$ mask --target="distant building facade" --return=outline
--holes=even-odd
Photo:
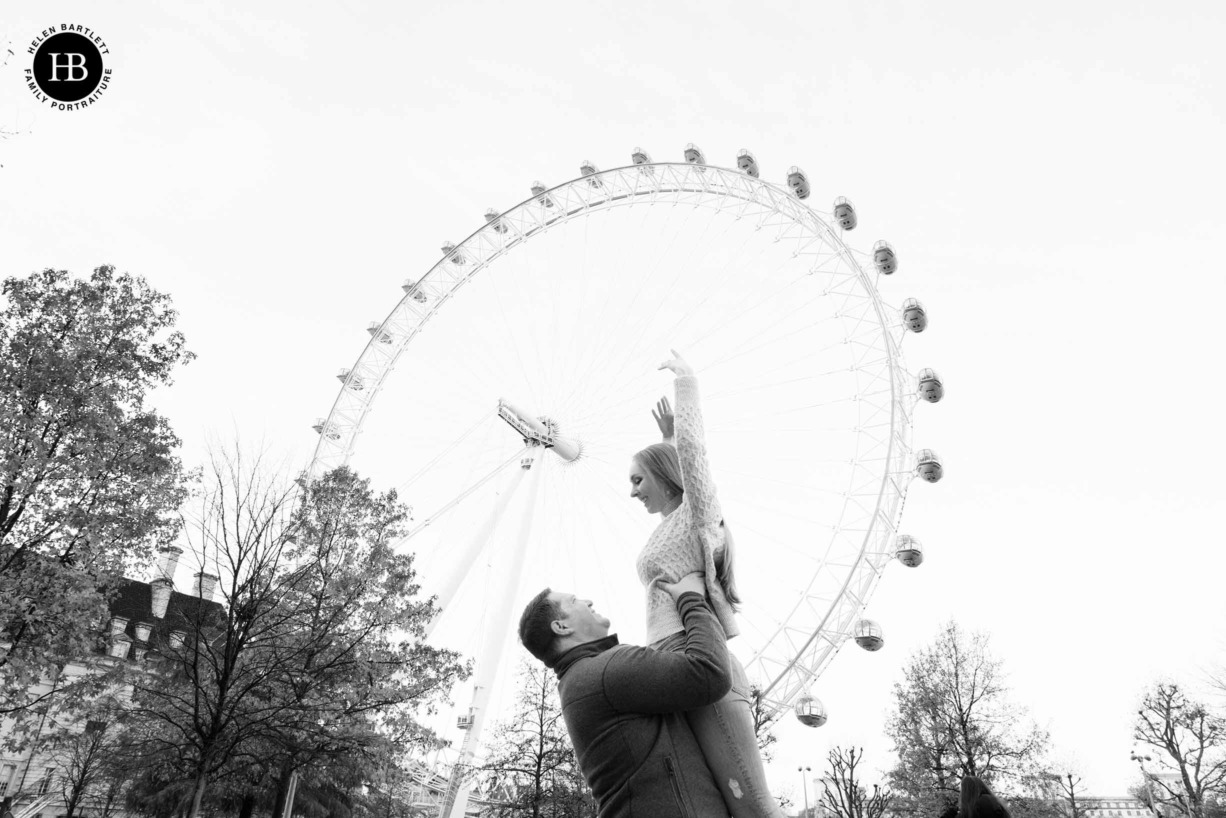
[[[54,677],[45,679],[31,691],[35,695],[52,691],[100,668],[114,667],[120,661],[140,665],[151,650],[156,651],[160,645],[181,645],[206,606],[220,612],[223,608],[212,599],[217,577],[206,573],[197,574],[195,586],[190,594],[176,591],[174,580],[182,550],[175,546],[160,551],[154,579],[148,582],[124,578],[108,606],[109,619],[96,653],[66,666]],[[25,750],[17,755],[4,754],[3,742],[14,727],[10,719],[0,723],[0,814],[6,806],[16,817],[55,818],[64,814],[66,809],[62,796],[64,777],[55,753],[48,749],[43,740],[49,728],[45,718],[33,727],[33,734]],[[76,726],[84,732],[90,725],[83,723]],[[90,813],[88,806],[81,814],[87,818]]]

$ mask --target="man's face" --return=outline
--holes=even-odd
[[[560,636],[573,636],[580,642],[592,641],[606,637],[610,627],[609,619],[595,612],[591,600],[581,599],[572,593],[553,591],[549,598],[561,608],[562,617],[554,621],[554,631]]]

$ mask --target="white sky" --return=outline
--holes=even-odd
[[[452,3],[440,8],[278,3],[223,14],[207,7],[59,2],[8,9],[1,27],[16,54],[0,72],[0,128],[22,131],[0,147],[0,275],[113,263],[173,295],[190,348],[200,356],[158,400],[185,441],[187,460],[197,462],[208,437],[261,438],[293,460],[310,456],[313,418],[326,414],[337,389],[336,370],[353,362],[367,338],[362,328],[391,309],[403,278],[420,276],[438,257],[438,246],[477,227],[482,210],[521,202],[534,178],[554,184],[573,177],[583,157],[612,168],[642,144],[658,160],[679,159],[686,142],[698,142],[711,162],[730,166],[738,148],[750,147],[774,182],[794,163],[807,168],[819,207],[841,193],[856,201],[865,230],[856,246],[887,236],[901,255],[887,301],[920,296],[933,318],[929,332],[908,342],[908,367],[937,366],[948,387],[944,403],[919,407],[914,444],[938,449],[948,468],[943,483],[913,485],[904,523],[929,549],[922,569],[887,571],[869,610],[887,631],[882,652],[842,651],[818,687],[832,720],[817,732],[785,725],[771,777],[800,801],[796,765],[821,766],[832,743],[863,743],[873,767],[891,763],[881,728],[901,663],[949,618],[990,634],[1019,701],[1051,732],[1057,757],[1076,757],[1093,794],[1122,794],[1132,780],[1130,718],[1142,688],[1160,675],[1190,682],[1220,653],[1223,485],[1219,336],[1226,290],[1221,271],[1226,12],[1216,3],[1026,3],[1004,11],[983,3],[705,4]],[[88,24],[110,43],[114,80],[95,108],[66,114],[39,107],[22,82],[28,39],[60,21]]]

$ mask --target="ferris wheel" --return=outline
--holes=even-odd
[[[898,255],[884,240],[861,252],[846,241],[860,219],[852,203],[840,196],[827,213],[810,207],[811,180],[792,166],[783,185],[762,181],[755,156],[741,150],[734,169],[708,165],[700,149],[689,145],[683,162],[657,162],[637,148],[629,165],[603,171],[585,160],[577,178],[552,187],[536,182],[528,199],[504,211],[488,210],[483,225],[459,242],[443,244],[441,258],[423,275],[409,279],[387,317],[368,326],[369,338],[354,364],[340,372],[341,387],[328,416],[319,420],[311,477],[348,462],[381,485],[398,485],[415,512],[405,547],[414,550],[424,593],[436,594],[442,611],[428,638],[475,657],[474,692],[454,716],[463,733],[462,763],[477,754],[483,729],[506,706],[518,614],[526,600],[546,585],[591,598],[626,642],[642,643],[645,597],[634,571],[635,557],[657,521],[628,496],[627,470],[632,454],[660,438],[650,412],[659,396],[672,396],[671,376],[657,370],[670,348],[680,349],[699,374],[709,459],[727,522],[736,533],[741,635],[728,646],[741,659],[769,719],[792,709],[805,725],[826,721],[813,684],[847,640],[873,651],[883,644],[881,628],[863,615],[877,581],[892,559],[913,567],[923,560],[919,541],[899,531],[905,497],[913,478],[939,481],[943,466],[934,451],[910,447],[916,405],[941,400],[944,386],[934,370],[907,371],[902,354],[905,337],[927,328],[927,311],[916,298],[883,298],[877,283],[898,269]],[[462,816],[464,791],[456,775],[443,809]]]

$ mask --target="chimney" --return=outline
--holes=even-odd
[[[213,593],[215,585],[218,579],[217,575],[212,574],[205,572],[197,572],[195,575],[197,579],[197,595],[205,600],[211,601],[213,597]]]
[[[178,561],[184,550],[180,548],[172,545],[159,549],[159,555],[157,567],[157,578],[164,578],[170,580],[173,586],[174,577],[177,569]]]
[[[147,648],[139,645],[133,648],[133,655],[136,662],[144,662],[147,652]]]
[[[112,636],[117,636],[123,634],[128,624],[129,619],[121,616],[112,616],[110,620],[110,632]]]
[[[148,642],[152,626],[150,623],[142,621],[138,621],[135,626],[135,630],[138,642]]]
[[[169,579],[162,576],[150,583],[152,591],[152,615],[159,619],[164,618],[167,612],[168,604],[173,588],[173,582]]]
[[[170,633],[169,641],[172,648],[177,649],[182,647],[184,643],[187,633],[181,630],[175,630]]]
[[[110,655],[115,658],[123,659],[126,658],[131,644],[131,639],[121,632],[112,636]]]

